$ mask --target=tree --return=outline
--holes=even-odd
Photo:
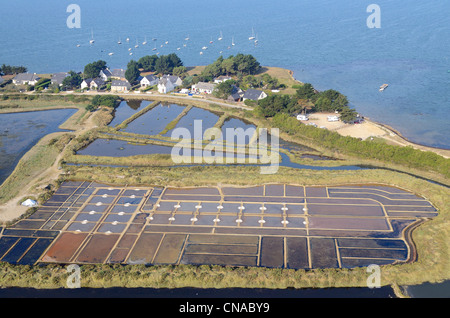
[[[315,92],[313,86],[309,83],[305,83],[305,84],[298,88],[296,92],[296,97],[299,99],[308,99],[312,98],[315,94]]]
[[[258,105],[260,108],[262,114],[266,117],[272,117],[276,115],[277,113],[281,113],[286,112],[286,111],[289,107],[291,104],[291,97],[288,95],[272,95],[258,101]]]
[[[229,95],[231,95],[233,91],[233,85],[236,83],[232,80],[227,80],[217,85],[213,93],[214,96],[218,98],[225,99],[227,99]]]
[[[83,80],[79,74],[73,71],[69,71],[69,76],[65,77],[62,83],[62,88],[66,90],[68,89],[72,89],[79,88]]]
[[[340,113],[340,120],[344,122],[351,122],[355,121],[357,117],[357,113],[355,110],[348,107],[345,107]]]
[[[141,57],[138,61],[139,67],[143,69],[143,71],[155,71],[155,69],[156,61],[158,60],[158,56],[156,55],[148,55]]]
[[[181,78],[184,78],[186,76],[187,72],[187,68],[184,66],[177,66],[179,67],[174,67],[172,73],[173,75],[178,76]]]
[[[11,75],[21,73],[25,73],[27,72],[27,68],[23,66],[12,66],[3,64],[0,68],[0,75]]]
[[[127,69],[125,73],[125,77],[130,84],[132,84],[136,81],[140,74],[139,67],[138,63],[136,61],[132,60],[128,63],[127,68]]]
[[[106,68],[106,62],[102,60],[98,60],[98,61],[91,63],[87,64],[84,69],[84,77],[87,78],[95,78],[99,76],[100,71]]]

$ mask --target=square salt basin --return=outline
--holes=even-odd
[[[82,210],[82,212],[90,212],[92,211],[101,213],[105,211],[108,207],[108,205],[98,205],[100,206],[94,205],[86,205]]]
[[[115,196],[119,194],[121,190],[122,189],[98,189],[96,193],[94,194],[97,196],[107,195],[110,196]]]
[[[239,207],[241,207],[241,204],[239,203],[224,203],[222,204],[223,208],[219,210],[221,211],[219,212],[238,212],[240,211]],[[244,205],[245,207],[245,204]]]
[[[127,225],[127,224],[122,223],[116,224],[113,224],[105,223],[101,225],[97,232],[105,233],[109,232],[114,233],[120,233],[124,231]]]
[[[280,223],[283,221],[283,217],[269,217],[265,216],[263,219],[264,223],[263,224],[264,227],[283,227],[283,223]]]
[[[238,223],[240,223],[240,226],[251,227],[260,227],[261,223],[259,222],[261,219],[261,217],[257,216],[245,216],[245,215],[241,217],[242,222],[236,222],[236,221],[238,218],[236,216],[235,220],[235,224],[238,225]]]
[[[92,222],[96,222],[102,217],[102,213],[98,212],[93,212],[95,213],[81,213],[76,217],[75,221],[81,222],[87,220],[85,221]]]
[[[213,226],[214,224],[214,220],[216,219],[216,215],[203,215],[201,214],[196,216],[197,220],[194,224],[197,225],[202,225]]]
[[[101,205],[106,205],[111,203],[114,201],[115,197],[111,196],[106,197],[100,196],[94,196],[89,200],[89,204],[93,204],[95,205],[99,203],[103,204]]]
[[[263,210],[261,209],[262,205],[260,204],[252,204],[248,203],[250,204],[244,204],[245,209],[242,210],[243,213],[248,214],[257,214],[262,213]]]
[[[178,209],[177,207],[177,212],[180,211],[190,212],[194,212],[198,209],[195,207],[199,206],[199,203],[197,202],[180,202],[179,205]]]
[[[122,196],[117,202],[117,204],[121,204],[126,205],[124,204],[138,205],[141,201],[143,197],[133,197],[135,198],[130,197],[126,197]]]
[[[190,219],[193,219],[193,214],[176,214],[172,217],[175,219],[171,221],[171,224],[180,225],[191,225],[193,221]]]
[[[127,189],[122,193],[122,197],[129,197],[133,195],[137,197],[141,197],[145,196],[148,190],[142,189]]]
[[[153,219],[149,220],[150,225],[154,224],[165,225],[170,223],[169,219],[171,216],[171,214],[155,214],[150,217],[151,218]]]
[[[303,205],[298,205],[286,204],[286,206],[284,206],[288,209],[284,211],[289,215],[304,215],[306,211],[302,210],[306,207]]]
[[[302,228],[302,229],[306,227],[305,221],[306,223],[306,221],[304,217],[289,217],[289,215],[286,219],[287,222],[286,227],[291,228]]]
[[[85,232],[89,232],[92,231],[92,230],[97,223],[95,222],[89,222],[84,224],[81,222],[72,222],[67,229],[67,231]]]
[[[199,204],[202,207],[197,210],[201,213],[215,213],[219,210],[218,209],[217,207],[220,206],[220,202],[212,202],[214,203],[208,202],[203,202]]]
[[[109,214],[104,221],[106,223],[111,223],[115,222],[124,223],[128,222],[130,220],[131,216],[130,214],[118,215],[120,214]]]
[[[238,224],[236,221],[238,218],[237,214],[233,215],[226,215],[220,214],[218,218],[219,222],[216,223],[217,226],[237,226]]]
[[[160,201],[159,206],[158,208],[157,206],[155,210],[159,212],[171,212],[175,210],[177,208],[173,207],[179,203],[176,202]]]
[[[282,208],[285,206],[282,204],[264,204],[264,214],[282,214],[283,212]]]
[[[137,208],[137,206],[133,205],[128,206],[120,205],[116,205],[111,209],[111,213],[117,213],[131,214],[135,212]]]

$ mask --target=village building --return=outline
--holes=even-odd
[[[158,87],[157,85],[158,91],[159,93],[164,94],[174,90],[175,86],[169,78],[163,78],[158,81]]]
[[[67,72],[58,72],[60,73],[56,73],[52,74],[51,80],[51,84],[61,86],[63,82],[64,79],[69,76],[69,73]]]
[[[263,99],[267,97],[267,94],[264,92],[260,90],[252,89],[247,89],[244,94],[243,97],[243,101],[247,100],[248,99],[255,101],[257,101]]]
[[[209,83],[203,82],[199,82],[196,84],[192,85],[192,91],[196,93],[212,94],[216,86],[216,84]]]
[[[226,76],[222,75],[220,76],[219,76],[214,79],[214,83],[218,83],[217,84],[233,79],[229,76]]]
[[[157,77],[151,74],[145,76],[140,79],[140,83],[141,87],[148,87],[153,86],[158,84],[159,80]]]
[[[25,73],[19,73],[21,74],[17,74],[13,79],[13,83],[16,85],[34,85],[39,81],[40,77],[35,74]]]
[[[235,85],[232,85],[232,91],[230,95],[228,96],[227,101],[233,102],[237,102],[241,101],[244,95],[244,91],[240,88]]]
[[[125,80],[113,80],[111,84],[111,92],[124,93],[128,93],[131,88],[131,86],[129,82]]]

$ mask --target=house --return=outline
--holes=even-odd
[[[259,90],[253,89],[247,89],[244,94],[243,97],[243,101],[247,100],[248,99],[255,101],[262,99],[263,99],[268,96],[267,95],[265,92]]]
[[[24,73],[19,73],[21,74],[17,74],[13,79],[13,83],[16,85],[26,85],[26,84],[30,85],[34,85],[39,81],[40,77],[39,78],[36,74]]]
[[[98,77],[98,78],[93,79],[90,84],[90,89],[93,90],[99,90],[104,84],[105,86],[105,82],[102,78]]]
[[[158,92],[162,94],[165,94],[173,90],[174,90],[175,86],[174,85],[170,79],[166,77],[167,78],[161,78],[158,82]]]
[[[199,82],[196,84],[192,85],[192,91],[196,93],[199,93],[212,94],[216,86],[216,84],[203,82]]]
[[[129,82],[125,80],[113,80],[111,84],[111,92],[120,92],[127,93],[131,88],[131,86]]]
[[[214,79],[214,83],[221,83],[225,81],[233,79],[229,76],[225,76],[221,75],[222,76],[217,77]]]
[[[167,78],[165,79],[169,79],[172,83],[174,87],[176,87],[182,85],[182,79],[180,77],[172,75],[164,75],[160,78],[162,79]]]
[[[60,73],[56,73],[52,74],[51,80],[51,84],[61,86],[63,82],[64,79],[69,76],[69,73],[67,72],[58,72]]]
[[[88,79],[84,79],[82,83],[81,84],[81,89],[85,89],[87,88],[91,90],[98,90],[106,83],[100,78],[96,78],[94,79],[90,78]]]
[[[227,101],[234,102],[238,102],[242,99],[244,94],[243,90],[236,86],[237,85],[232,85],[232,91],[230,95],[228,96]]]
[[[126,70],[122,69],[113,69],[111,72],[110,78],[115,79],[121,80],[125,81],[126,80],[125,75]]]
[[[150,75],[144,76],[140,81],[141,88],[142,87],[147,87],[157,85],[159,81],[159,79],[155,76],[151,74]]]
[[[99,74],[99,77],[103,79],[102,80],[106,82],[107,81],[112,77],[112,72],[107,68],[102,70],[101,70]]]

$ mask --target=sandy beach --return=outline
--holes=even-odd
[[[450,150],[435,148],[417,144],[409,141],[392,128],[382,124],[374,122],[369,119],[365,118],[364,122],[357,124],[346,124],[340,121],[334,122],[328,122],[327,117],[331,115],[336,115],[333,113],[315,113],[310,115],[308,121],[303,121],[303,123],[313,123],[322,128],[334,131],[344,136],[349,136],[365,140],[374,137],[383,138],[389,144],[404,146],[408,146],[425,151],[432,151],[446,158],[450,158]]]

